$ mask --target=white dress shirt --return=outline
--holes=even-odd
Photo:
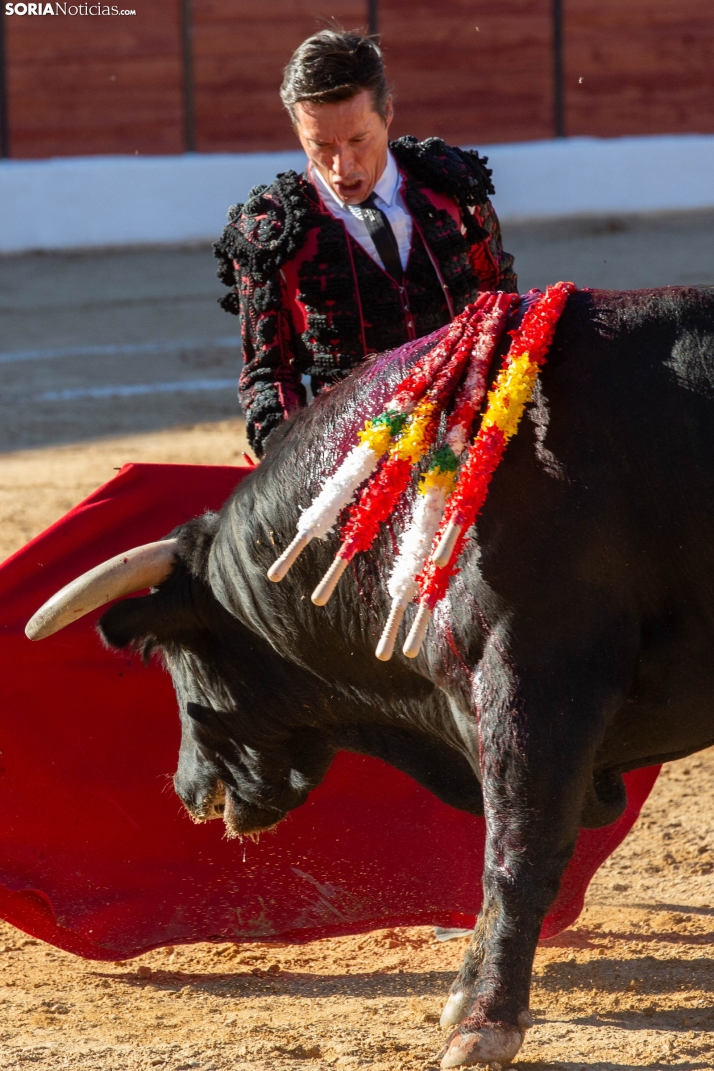
[[[374,189],[376,204],[385,214],[393,230],[398,245],[402,268],[406,270],[411,243],[412,231],[412,219],[404,203],[400,192],[401,178],[396,162],[388,149],[386,166]],[[340,200],[316,168],[311,167],[310,172],[319,189],[320,195],[331,214],[342,221],[350,234],[380,266],[384,266],[363,219],[362,210],[358,205],[347,204]]]

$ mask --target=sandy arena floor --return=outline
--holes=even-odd
[[[167,1071],[318,1071],[322,1068],[427,1071],[439,1065],[435,1057],[443,1041],[437,1017],[465,945],[463,939],[437,944],[429,928],[405,929],[316,942],[302,947],[266,945],[204,945],[158,951],[135,961],[109,965],[81,961],[0,924],[0,1068],[79,1068],[94,1071],[136,1071],[155,1067]],[[714,915],[711,892],[714,863],[714,750],[666,767],[635,830],[593,881],[585,912],[572,929],[538,949],[532,1004],[535,1023],[515,1067],[529,1070],[606,1071],[647,1068],[693,1071],[714,1068]],[[0,456],[0,558],[11,553],[129,460],[237,463],[245,446],[241,421],[228,421],[50,449],[28,450]]]
[[[234,419],[190,425],[152,433],[137,434],[45,448],[20,450],[0,455],[0,561],[3,560],[98,487],[112,478],[122,465],[129,462],[232,465],[243,463],[243,452],[248,450],[244,420]]]

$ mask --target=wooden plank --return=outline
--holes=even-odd
[[[424,137],[434,134],[456,144],[471,144],[544,138],[552,135],[552,101],[550,0],[501,0],[497,5],[489,0],[446,0],[438,4],[405,0],[381,0],[380,17],[388,74],[396,89],[397,109],[394,131]]]
[[[250,0],[195,0],[194,42],[198,147],[200,151],[274,151],[297,148],[298,144],[279,96],[284,67],[299,44],[333,17],[347,28],[365,28],[366,0],[337,0],[324,7],[296,0],[273,0],[267,5],[257,5]]]
[[[181,80],[178,12],[175,0],[153,0],[137,7],[137,16],[14,16],[6,18],[12,154],[15,158],[110,153],[171,153],[183,151]]]
[[[619,0],[568,0],[566,7],[566,89],[568,133],[607,136],[691,132],[714,133],[714,5],[696,0],[629,0],[625,5]]]

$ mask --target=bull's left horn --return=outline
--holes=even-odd
[[[71,582],[54,595],[35,613],[26,626],[25,633],[30,640],[41,640],[53,634],[97,608],[116,599],[159,584],[171,574],[175,560],[177,539],[169,539],[139,546],[103,562]]]

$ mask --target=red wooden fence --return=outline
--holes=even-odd
[[[714,3],[710,0],[566,0],[566,92],[568,133],[604,136],[689,132],[714,133]]]
[[[120,0],[118,7],[136,5],[136,15],[4,15],[10,155],[15,158],[106,153],[178,153],[186,149],[181,25],[183,0]],[[379,25],[390,78],[397,94],[395,133],[438,134],[455,143],[468,144],[548,138],[553,135],[553,0],[378,0]],[[708,0],[564,0],[565,126],[567,134],[615,135],[678,132],[714,132],[714,4]],[[201,152],[278,150],[295,147],[294,137],[277,95],[283,66],[298,43],[317,28],[317,20],[334,17],[349,28],[367,25],[367,0],[331,0],[330,6],[308,0],[191,0],[196,149]]]

